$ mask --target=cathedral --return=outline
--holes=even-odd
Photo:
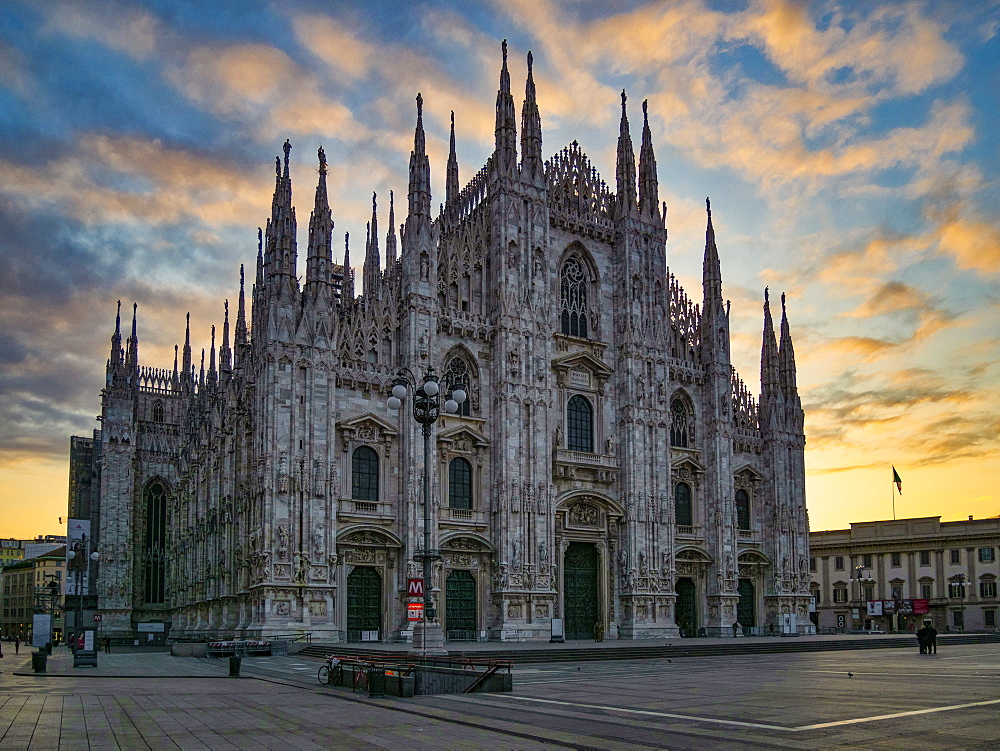
[[[308,633],[324,641],[405,641],[413,638],[408,581],[421,576],[425,530],[434,554],[430,589],[447,641],[547,641],[561,626],[567,639],[641,639],[764,632],[811,633],[803,417],[784,298],[777,332],[764,290],[760,396],[755,396],[730,364],[730,305],[725,299],[710,205],[707,209],[702,291],[691,298],[666,267],[666,206],[659,202],[656,163],[645,103],[637,163],[623,91],[613,192],[575,141],[545,160],[530,52],[519,124],[504,45],[496,104],[495,148],[483,167],[462,186],[452,123],[444,202],[433,213],[421,96],[417,97],[405,216],[398,227],[392,193],[386,207],[373,198],[358,295],[349,245],[333,259],[333,215],[322,148],[301,276],[287,140],[276,168],[271,214],[259,239],[252,287],[241,270],[235,310],[220,306],[221,327],[198,359],[192,351],[190,325],[170,369],[141,365],[136,308],[129,332],[116,320],[93,453],[100,465],[91,515],[101,555],[97,588],[102,635],[126,639],[155,631],[177,640]],[[409,398],[392,410],[389,396],[403,368],[419,382],[426,374],[469,397],[431,427],[428,453]],[[424,477],[429,478],[428,529],[424,527]],[[387,209],[387,232],[379,230],[380,209]]]

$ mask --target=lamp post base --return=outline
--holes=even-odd
[[[412,641],[413,647],[408,654],[414,656],[445,656],[449,653],[445,648],[445,638],[442,624],[438,622],[425,623],[420,621],[414,625]]]

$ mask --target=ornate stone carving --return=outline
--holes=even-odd
[[[581,502],[573,504],[569,508],[569,520],[571,524],[582,526],[597,526],[599,522],[599,510],[597,507],[585,502]]]

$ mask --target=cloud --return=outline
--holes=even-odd
[[[104,0],[98,5],[84,5],[68,0],[46,4],[46,22],[44,31],[93,40],[109,48],[126,54],[136,60],[148,60],[161,49],[161,42],[169,42],[169,31],[155,16],[133,3]]]

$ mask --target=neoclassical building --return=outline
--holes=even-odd
[[[590,638],[599,622],[609,638],[639,639],[698,634],[732,634],[732,624],[809,632],[808,526],[804,492],[804,433],[791,336],[783,302],[778,333],[765,290],[760,395],[756,398],[731,365],[729,314],[709,207],[702,291],[692,299],[667,269],[665,219],[645,104],[638,164],[634,155],[624,92],[613,192],[575,141],[545,160],[530,55],[519,129],[504,47],[496,109],[495,149],[485,165],[462,186],[452,129],[444,201],[434,214],[419,94],[405,218],[398,237],[392,193],[384,236],[374,198],[358,294],[348,245],[335,262],[324,150],[301,264],[287,144],[277,161],[271,215],[260,234],[252,292],[241,279],[232,328],[227,302],[220,333],[197,361],[188,331],[170,369],[141,365],[135,308],[130,334],[116,321],[102,399],[99,498],[93,505],[100,546],[99,606],[104,634],[126,637],[160,623],[176,638],[311,632],[316,639],[407,639],[407,579],[420,574],[414,555],[423,545],[422,473],[431,472],[431,546],[440,553],[431,582],[448,639],[548,640],[553,618],[564,619],[567,638]],[[462,383],[470,394],[457,415],[441,417],[433,432],[430,467],[423,463],[423,436],[408,407],[393,411],[386,404],[394,378],[404,366],[419,377],[432,368],[445,386]]]

